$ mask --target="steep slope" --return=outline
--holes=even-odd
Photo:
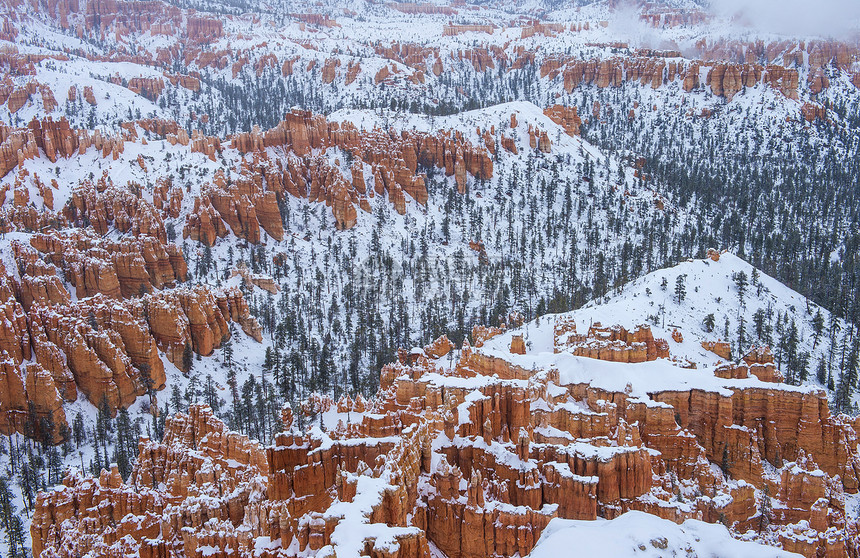
[[[282,409],[283,430],[265,452],[266,464],[256,463],[248,478],[239,464],[228,476],[189,475],[189,483],[160,484],[151,497],[179,503],[153,512],[117,505],[156,478],[172,478],[170,471],[183,466],[181,446],[200,449],[205,458],[223,462],[236,443],[206,408],[192,406],[190,419],[182,415],[169,425],[165,448],[144,442],[135,472],[127,483],[113,482],[106,471],[97,485],[70,477],[62,490],[41,497],[32,530],[35,543],[61,556],[73,556],[82,543],[131,553],[175,546],[189,553],[254,553],[259,556],[338,555],[454,556],[473,557],[553,552],[582,537],[582,549],[604,544],[619,551],[657,554],[677,547],[689,552],[717,551],[726,556],[784,554],[728,539],[726,526],[733,536],[808,556],[852,556],[858,548],[856,498],[860,468],[855,419],[831,415],[822,390],[782,384],[766,349],[752,350],[725,375],[711,365],[719,358],[681,337],[695,335],[679,326],[670,340],[655,338],[650,327],[592,327],[580,334],[576,325],[593,313],[624,323],[650,304],[643,296],[629,297],[567,314],[547,316],[507,331],[475,328],[472,345],[457,350],[445,336],[426,346],[400,351],[398,361],[382,369],[379,394],[370,400],[314,394],[295,411]],[[143,522],[177,525],[183,509],[195,506],[199,493],[220,494],[203,521],[192,520],[182,533],[164,528],[156,539],[137,533],[120,540],[114,535]],[[720,264],[699,291],[720,287],[726,278],[747,268],[741,260],[724,255],[719,262],[692,261],[661,273],[689,273]],[[93,530],[84,509],[69,509],[63,502],[79,500],[96,489],[105,503],[99,524],[111,528]],[[767,280],[778,304],[791,306],[791,292]],[[183,437],[173,432],[174,425],[183,425]],[[614,540],[602,542],[611,527]],[[168,459],[148,458],[166,452]],[[230,477],[229,489],[218,488]]]
[[[657,338],[672,339],[671,351],[677,358],[711,366],[740,357],[759,344],[771,347],[778,367],[785,372],[790,383],[822,385],[838,374],[838,360],[844,335],[851,333],[848,324],[835,318],[829,312],[730,253],[712,251],[709,258],[685,262],[671,268],[651,273],[624,286],[611,295],[591,302],[567,317],[575,321],[582,332],[594,324],[619,325],[631,330],[641,323],[648,323]],[[524,336],[527,344],[533,343],[536,350],[548,350],[547,327],[539,327]],[[824,382],[815,376],[822,366]],[[682,333],[678,336],[673,335],[675,330]]]
[[[855,553],[850,419],[830,417],[827,410],[856,412],[856,327],[860,319],[859,259],[860,69],[857,10],[847,5],[822,28],[750,27],[751,19],[713,11],[707,2],[657,1],[414,3],[335,0],[293,2],[2,0],[0,22],[0,271],[0,433],[9,434],[9,453],[0,456],[26,527],[37,489],[60,482],[70,464],[95,474],[113,462],[128,485],[140,435],[161,444],[166,416],[204,401],[233,429],[265,445],[274,444],[285,403],[315,422],[333,396],[349,412],[324,414],[324,424],[366,416],[366,399],[393,380],[383,367],[398,355],[413,381],[426,372],[397,347],[425,346],[444,332],[460,347],[467,338],[496,357],[548,367],[565,364],[565,377],[653,403],[655,398],[678,409],[669,443],[645,442],[670,457],[653,461],[665,494],[638,478],[616,499],[612,477],[576,488],[596,497],[556,503],[564,516],[577,506],[609,517],[628,507],[737,523],[735,534],[759,521],[762,540],[805,552]],[[220,526],[196,539],[179,542],[188,511],[166,510],[169,544],[193,554],[223,547],[247,551],[256,535],[267,553],[277,537],[286,545],[356,548],[351,522],[332,534],[343,510],[316,499],[295,507],[289,479],[273,484],[286,509],[277,528],[250,516],[248,529],[235,527],[243,497],[208,503]],[[404,553],[447,544],[451,532],[473,533],[474,506],[459,506],[460,495],[402,494],[396,469],[361,475],[358,523],[394,524],[374,530],[379,553],[403,543]],[[551,513],[532,496],[498,494],[487,492],[502,517],[500,534],[486,535],[501,553],[526,552]],[[424,408],[402,391],[391,416],[381,395],[383,423],[362,427],[370,439],[393,437]],[[131,525],[111,512],[51,540],[81,546],[100,541],[102,527],[122,538]],[[675,468],[691,451],[725,470],[722,478],[683,468],[681,498],[696,508],[665,503]],[[715,248],[737,252],[811,301],[727,254],[645,275]],[[616,441],[640,411],[623,409],[607,419]],[[436,368],[475,367],[465,350]],[[798,19],[795,6],[783,6],[767,23]],[[412,520],[384,498],[399,499],[417,507]],[[312,484],[318,492],[337,486],[330,470]],[[157,496],[165,502],[188,495],[182,483]],[[109,474],[110,501],[130,497]],[[769,499],[774,498],[774,529],[761,524]],[[78,478],[83,501],[100,490]],[[818,417],[826,432],[810,430],[806,417]],[[784,446],[793,426],[805,439]],[[699,405],[717,405],[711,416],[695,414]],[[545,477],[546,455],[532,458]],[[183,461],[168,476],[197,467]],[[789,458],[804,472],[782,471]],[[431,508],[445,520],[420,519]],[[588,398],[571,387],[577,405]]]
[[[8,281],[9,327],[0,344],[12,357],[7,371],[9,400],[3,402],[4,430],[58,443],[50,481],[60,482],[63,466],[78,465],[95,473],[115,460],[125,478],[137,452],[129,440],[145,433],[159,439],[165,415],[204,400],[248,435],[269,443],[278,429],[272,418],[285,401],[296,405],[316,390],[373,394],[381,367],[393,357],[396,348],[453,328],[458,343],[476,322],[496,321],[517,306],[532,312],[563,300],[585,300],[599,268],[584,249],[597,241],[613,252],[644,241],[644,227],[665,233],[680,215],[652,189],[636,185],[629,160],[606,155],[572,135],[576,114],[559,108],[546,114],[531,103],[513,103],[451,117],[399,119],[391,112],[343,111],[328,117],[293,111],[278,127],[221,139],[188,133],[172,121],[139,119],[112,135],[75,130],[67,121],[35,121],[28,127],[8,131],[20,154],[0,181],[4,263]],[[42,369],[18,373],[32,346]],[[121,432],[100,433],[113,416],[129,425]],[[558,254],[564,254],[563,292],[554,278]],[[539,228],[522,225],[537,218],[547,225]],[[453,301],[461,309],[455,314],[444,311]],[[611,222],[622,228],[611,232],[601,224]],[[510,226],[502,231],[495,224],[506,219]],[[629,264],[632,275],[645,261]],[[519,252],[534,252],[527,263]],[[654,252],[652,263],[666,258]]]
[[[241,10],[229,3],[189,2],[182,9],[161,2],[104,4],[71,2],[42,6],[34,2],[10,2],[0,41],[4,43],[3,68],[9,68],[0,94],[2,120],[17,126],[36,118],[65,116],[76,126],[118,134],[121,120],[148,118],[176,120],[189,133],[217,137],[275,127],[294,106],[324,114],[343,109],[391,108],[395,120],[406,113],[444,115],[521,99],[545,109],[557,104],[577,109],[580,133],[605,151],[621,150],[637,162],[639,175],[696,217],[677,228],[673,235],[685,240],[674,261],[715,246],[750,255],[758,266],[840,315],[857,321],[857,309],[843,301],[856,299],[855,260],[851,256],[830,261],[821,254],[856,248],[857,200],[852,178],[858,174],[858,43],[846,30],[857,27],[858,14],[849,7],[828,27],[803,32],[754,28],[743,18],[730,18],[692,2],[589,2],[576,7],[532,2],[497,5],[373,3],[359,2],[298,2],[280,8],[247,1]],[[622,256],[611,258],[610,282],[620,284],[629,280]],[[4,151],[4,170],[14,166],[20,145],[11,142]],[[769,20],[803,20],[788,7]],[[351,221],[352,213],[341,204],[343,222]]]
[[[640,250],[641,257],[624,265],[627,277],[667,259],[658,247],[646,244],[647,234],[667,237],[670,225],[686,218],[655,190],[636,183],[634,167],[627,158],[608,156],[576,137],[577,113],[557,106],[545,113],[530,103],[511,103],[449,117],[398,119],[390,112],[340,111],[328,117],[292,111],[278,127],[220,139],[188,133],[170,120],[127,123],[111,149],[82,145],[49,157],[46,148],[82,135],[65,121],[36,123],[18,132],[35,151],[0,181],[0,189],[10,192],[2,207],[4,228],[35,248],[34,258],[49,262],[78,298],[95,295],[131,297],[187,279],[217,287],[234,275],[246,288],[250,310],[260,319],[263,334],[279,333],[275,348],[315,363],[319,354],[310,354],[307,337],[340,339],[331,349],[338,371],[363,364],[381,367],[397,343],[407,345],[455,327],[457,341],[478,321],[496,321],[518,306],[529,314],[552,305],[568,306],[607,289],[608,254]],[[311,320],[304,338],[295,326],[310,302],[332,321]],[[307,382],[301,381],[284,396],[299,401],[320,382],[313,367]],[[381,341],[353,352],[369,323],[376,323]],[[460,316],[445,316],[441,311],[453,296],[461,306]],[[585,251],[590,243],[602,243],[606,255],[596,261]],[[372,392],[374,378],[360,378],[351,388]],[[32,234],[29,230],[58,224],[63,232]],[[96,239],[105,234],[122,239],[119,245]],[[310,299],[303,286],[308,277],[314,282]],[[358,313],[360,327],[345,327]],[[537,229],[523,224],[537,220],[545,224]],[[529,254],[527,263],[517,256],[522,251]],[[131,242],[130,235],[150,240]],[[128,257],[110,255],[121,249]],[[273,314],[276,302],[283,316]]]
[[[528,555],[532,558],[547,558],[565,555],[573,549],[586,555],[603,555],[621,558],[642,557],[657,557],[669,555],[742,557],[785,557],[798,555],[774,549],[766,549],[759,545],[733,540],[721,526],[709,525],[696,520],[688,520],[680,525],[640,512],[631,511],[610,521],[583,521],[555,519],[549,523],[533,551]]]

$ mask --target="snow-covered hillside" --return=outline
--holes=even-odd
[[[713,370],[768,345],[788,393],[825,394],[835,412],[858,413],[860,352],[860,190],[860,12],[855,6],[736,6],[733,2],[577,0],[379,2],[368,0],[301,0],[275,4],[253,0],[2,2],[0,37],[0,260],[7,273],[0,333],[0,365],[8,382],[0,406],[0,431],[10,434],[9,451],[0,449],[0,466],[26,519],[38,489],[60,481],[66,466],[94,473],[117,459],[130,471],[138,435],[160,438],[167,416],[204,401],[234,430],[272,444],[284,405],[327,430],[351,414],[334,410],[309,418],[298,412],[310,397],[375,396],[382,367],[446,333],[457,348],[438,367],[450,367],[483,326],[506,329],[480,349],[528,368],[558,368],[563,379],[647,398],[653,391],[696,387],[717,392],[769,383],[758,378],[716,378]],[[583,334],[598,323],[631,331],[643,323],[668,344],[668,357],[628,366],[555,351],[557,319]],[[152,316],[148,300],[193,288],[226,294],[208,306]],[[634,517],[605,524],[672,531],[678,550],[699,535],[705,552],[721,538],[700,525],[671,529]],[[163,362],[165,387],[152,393],[150,370]],[[42,430],[57,430],[56,448],[33,441]],[[587,527],[553,527],[559,541]],[[511,343],[522,334],[525,354],[510,355]],[[49,336],[61,328],[77,345]],[[594,541],[609,527],[592,525]],[[98,411],[109,394],[114,408]]]
[[[550,558],[570,555],[574,553],[591,556],[610,556],[619,558],[681,556],[698,557],[719,556],[725,558],[734,558],[795,557],[800,555],[733,539],[722,525],[710,524],[695,520],[688,520],[679,525],[646,513],[632,511],[612,520],[584,521],[553,519],[542,534],[534,550],[528,555],[532,558]]]
[[[703,364],[705,369],[677,371],[681,376],[702,377],[714,381],[712,367],[728,359],[702,347],[702,343],[723,341],[730,345],[732,356],[737,360],[757,344],[772,347],[777,365],[792,384],[826,388],[830,380],[838,381],[842,351],[850,349],[843,337],[850,334],[847,324],[774,279],[763,274],[735,255],[723,252],[717,262],[711,259],[691,260],[666,269],[653,272],[620,288],[616,292],[590,302],[580,309],[560,316],[575,321],[578,331],[585,331],[596,322],[606,326],[620,325],[631,331],[640,324],[648,324],[656,337],[668,340],[671,354],[681,363],[687,361]],[[487,346],[506,351],[513,335],[523,334],[530,352],[552,354],[554,315],[548,315],[488,342]],[[656,376],[650,380],[635,382],[642,390],[655,389],[672,375],[654,371]],[[600,383],[605,377],[599,372],[595,372],[592,381]],[[681,333],[682,341],[672,338],[676,330]],[[823,383],[817,376],[820,366],[823,371]],[[611,389],[623,389],[623,378],[620,388],[615,381]],[[738,284],[744,284],[742,297]]]

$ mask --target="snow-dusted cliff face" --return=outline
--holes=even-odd
[[[117,552],[206,554],[216,548],[302,556],[335,546],[338,553],[435,552],[452,555],[526,555],[550,519],[612,517],[630,508],[672,518],[725,522],[733,534],[806,554],[855,554],[853,421],[838,414],[856,412],[860,299],[857,177],[860,173],[860,50],[857,7],[827,0],[813,11],[791,2],[763,19],[773,6],[677,1],[422,3],[157,1],[9,0],[0,10],[0,432],[10,441],[0,453],[0,505],[9,554],[25,545],[37,492],[60,483],[70,466],[81,470],[39,507],[31,548],[75,554],[96,543]],[[183,428],[206,424],[257,441],[269,460],[212,482],[209,473],[236,461],[153,461],[152,453],[194,449],[199,432],[169,451],[167,416],[192,410]],[[485,415],[471,416],[480,393],[530,403],[536,414],[484,431]],[[409,489],[397,471],[374,460],[420,439],[422,464],[407,475],[421,490]],[[516,426],[562,453],[591,456],[566,464],[546,453],[518,457]],[[513,384],[473,379],[474,366],[521,366]],[[477,489],[466,494],[476,447],[520,472],[480,463]],[[309,480],[288,470],[322,457],[342,464]],[[446,357],[395,379],[426,356],[422,350],[444,334]],[[619,481],[605,467],[621,454],[638,473]],[[296,412],[295,444],[281,444],[284,408]],[[558,422],[560,405],[590,425],[584,430]],[[448,410],[458,416],[454,437],[440,438]],[[138,501],[115,504],[145,484],[155,492]],[[152,544],[123,537],[142,524]],[[114,512],[94,514],[95,501],[113,502]],[[366,549],[350,533],[373,533]],[[415,440],[404,427],[425,424]],[[148,485],[158,474],[178,481]],[[468,541],[455,549],[453,532]]]
[[[494,556],[557,555],[574,544],[584,552],[661,556],[679,550],[691,555],[851,555],[857,547],[856,495],[859,487],[856,419],[830,414],[825,393],[813,385],[794,386],[783,383],[769,348],[755,346],[738,359],[717,355],[723,345],[696,322],[684,318],[685,302],[696,309],[750,266],[725,253],[718,259],[692,261],[649,275],[603,303],[505,328],[475,328],[474,342],[457,349],[447,337],[399,354],[398,362],[383,367],[378,394],[370,399],[313,395],[296,410],[283,409],[273,442],[267,448],[225,428],[208,407],[196,405],[167,423],[163,442],[144,439],[135,468],[125,483],[117,469],[94,480],[71,474],[61,487],[39,496],[32,527],[35,548],[70,557],[92,548],[101,555],[119,552],[148,555],[170,548],[192,555],[326,556],[397,555]],[[674,322],[670,329],[629,322],[651,305],[645,290],[664,273],[698,279],[709,270],[697,293],[666,312]],[[760,275],[761,290],[746,302],[769,299],[777,306],[790,303],[797,294]]]

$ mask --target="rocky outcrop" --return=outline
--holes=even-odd
[[[77,153],[82,154],[92,147],[101,152],[103,157],[112,156],[115,161],[124,148],[122,137],[103,134],[97,130],[91,134],[87,131],[71,129],[65,118],[55,121],[49,117],[44,120],[32,120],[27,128],[12,128],[0,124],[0,175],[4,176],[21,162],[37,157],[41,148],[50,161],[56,162],[60,156],[69,157]]]
[[[39,364],[34,363],[21,366],[10,360],[0,361],[0,425],[0,433],[7,435],[18,432],[48,443],[61,443],[68,434],[68,423],[62,406],[63,402],[53,376]]]
[[[355,61],[352,61],[348,64],[344,84],[349,85],[355,81],[361,71],[361,67],[359,63]]]
[[[32,246],[45,255],[49,261],[60,268],[69,282],[76,290],[77,298],[84,298],[101,293],[113,298],[128,298],[174,285],[187,279],[187,265],[179,249],[173,244],[165,244],[153,236],[136,236],[124,237],[118,241],[107,240],[88,230],[82,230],[69,233],[40,233],[31,237]]]
[[[487,148],[470,145],[458,132],[444,131],[433,135],[411,131],[397,132],[377,129],[361,133],[352,123],[339,124],[305,112],[293,111],[276,128],[263,132],[257,128],[252,132],[234,135],[230,143],[241,152],[252,155],[242,168],[244,185],[226,188],[217,184],[204,191],[219,215],[237,235],[253,242],[258,241],[250,212],[275,239],[283,234],[276,216],[276,199],[283,200],[287,194],[325,203],[331,207],[336,226],[341,230],[353,227],[358,217],[357,207],[370,211],[365,195],[386,195],[398,213],[404,214],[409,200],[425,206],[428,198],[424,176],[418,167],[435,167],[444,169],[447,176],[454,176],[459,190],[464,193],[468,173],[481,180],[492,178],[493,164]],[[186,237],[196,236],[211,241],[219,234],[217,225],[210,225],[215,215],[202,201],[186,225]],[[349,153],[352,160],[351,168],[343,168],[338,160],[334,166],[322,155],[331,147]],[[265,150],[274,147],[288,148],[295,157],[273,159]],[[271,193],[266,219],[260,220],[260,197]],[[365,167],[371,167],[375,189],[368,190],[365,175]]]
[[[798,69],[772,64],[721,62],[694,60],[666,62],[663,56],[631,56],[599,60],[586,60],[570,57],[548,57],[541,63],[540,76],[554,79],[561,76],[565,90],[569,92],[582,85],[594,85],[600,88],[617,87],[629,82],[636,82],[656,89],[679,78],[683,91],[690,92],[704,85],[710,86],[712,93],[730,100],[745,87],[753,87],[761,83],[766,83],[790,99],[798,99]],[[810,84],[811,93],[818,92],[829,85],[824,74],[812,74]],[[700,77],[706,70],[705,79],[703,84]]]
[[[87,180],[80,183],[75,189],[63,212],[66,218],[72,223],[81,227],[89,225],[99,234],[104,235],[113,227],[120,232],[136,236],[153,236],[166,245],[167,238],[162,215],[153,205],[127,188],[114,186],[106,173],[94,184]]]
[[[827,121],[827,109],[823,106],[815,103],[805,102],[801,108],[801,115],[806,121],[811,122],[818,120]]]
[[[306,23],[320,27],[332,28],[341,26],[335,20],[326,15],[313,13],[299,14],[290,14],[290,16]]]
[[[79,389],[94,406],[105,405],[111,413],[132,403],[139,396],[164,387],[165,375],[159,348],[183,371],[190,367],[194,353],[209,354],[230,336],[228,321],[238,322],[246,333],[260,341],[260,330],[239,290],[212,291],[206,288],[164,290],[138,297],[145,287],[159,288],[176,279],[177,268],[184,274],[184,260],[175,257],[152,237],[128,238],[115,242],[79,232],[64,235],[57,232],[32,236],[33,248],[13,242],[19,279],[12,278],[0,265],[0,309],[5,317],[0,326],[0,353],[3,357],[7,399],[0,400],[0,433],[18,432],[59,444],[68,434],[62,401],[75,401]],[[61,271],[77,287],[79,300],[73,303],[58,275]],[[118,301],[126,292],[134,298]]]
[[[191,364],[191,355],[195,353],[205,356],[209,355],[230,337],[228,322],[232,320],[253,329],[245,301],[237,291],[214,292],[207,289],[174,289],[143,298],[136,302],[137,309],[147,316],[152,335],[169,360],[183,371],[189,371]]]
[[[765,346],[754,346],[743,356],[743,363],[749,368],[749,374],[756,377],[760,380],[766,382],[779,383],[784,380],[783,374],[775,368],[773,356],[769,347]]]
[[[421,167],[443,168],[447,176],[453,176],[459,191],[465,192],[468,174],[481,181],[493,177],[492,149],[467,143],[459,132],[443,131],[432,135],[412,131],[396,133],[377,129],[363,134],[353,125],[334,123],[308,113],[293,112],[277,127],[264,133],[258,130],[232,137],[232,146],[251,155],[238,168],[239,178],[229,184],[223,173],[203,189],[184,225],[184,236],[211,245],[230,230],[238,236],[258,243],[262,229],[276,241],[284,236],[279,204],[287,194],[327,203],[331,208],[338,228],[352,228],[358,217],[357,208],[370,211],[362,168],[367,165],[381,176],[379,194],[387,194],[397,211],[404,214],[409,201],[425,206],[428,196]],[[29,207],[28,188],[15,188],[15,209],[3,219],[6,230],[42,228],[44,220],[63,219],[64,223],[80,226],[92,225],[98,234],[106,234],[111,227],[137,236],[148,235],[166,243],[165,218],[180,215],[183,193],[165,178],[157,178],[150,204],[134,188],[117,188],[106,172],[98,179],[80,181],[60,216],[42,215]],[[192,152],[204,153],[213,161],[222,149],[219,140],[194,131],[190,136],[173,121],[145,120],[122,126],[122,135],[112,136],[71,129],[66,119],[32,121],[27,129],[1,128],[0,133],[0,172],[7,173],[25,159],[37,157],[41,148],[51,161],[81,153],[92,147],[118,160],[126,140],[137,141],[137,127],[163,137],[173,145],[190,146]],[[322,154],[331,147],[346,152],[353,161],[351,181],[339,162],[334,166]],[[33,177],[47,208],[53,207],[53,190]],[[271,157],[266,148],[287,146],[295,157]],[[138,165],[146,172],[146,162],[138,156]]]
[[[390,2],[385,5],[391,8],[407,14],[431,14],[454,15],[458,13],[453,7],[428,3],[396,2]]]
[[[94,95],[93,90],[91,86],[85,86],[83,92],[84,100],[92,106],[96,106],[97,102]]]
[[[178,85],[191,91],[199,91],[200,87],[200,80],[196,76],[181,74],[169,74],[165,71],[165,77],[169,80],[172,85]]]
[[[291,409],[283,409],[284,430],[266,450],[228,431],[202,406],[169,421],[164,443],[141,441],[141,456],[127,485],[108,472],[98,480],[70,476],[64,489],[40,496],[32,528],[34,545],[70,557],[84,542],[91,548],[119,548],[148,555],[150,545],[196,548],[205,543],[208,553],[248,553],[252,539],[262,536],[278,544],[255,548],[258,555],[274,558],[282,547],[310,554],[325,548],[344,553],[348,532],[365,532],[364,551],[375,556],[382,540],[389,555],[426,557],[430,542],[449,556],[478,557],[529,553],[552,517],[578,519],[613,518],[628,510],[640,510],[676,521],[692,518],[722,523],[740,533],[760,526],[761,500],[771,498],[767,541],[777,541],[808,556],[849,554],[857,548],[855,523],[845,515],[843,491],[857,491],[860,468],[855,431],[849,419],[829,416],[824,393],[747,385],[741,380],[716,390],[694,388],[634,395],[631,387],[613,392],[585,383],[569,383],[556,367],[526,369],[499,356],[464,346],[454,367],[438,368],[434,361],[453,349],[446,338],[424,347],[400,352],[398,362],[382,369],[379,394],[372,401],[314,395],[300,406],[304,415],[311,418],[334,408],[351,417],[348,423],[298,430]],[[659,346],[645,327],[632,331],[592,325],[586,338],[644,345],[644,356]],[[557,353],[566,353],[582,342],[573,320],[558,316],[552,330]],[[161,519],[158,533],[132,536],[120,544],[123,525],[146,525],[152,508]],[[767,366],[771,361],[765,349],[749,352],[743,366]],[[92,490],[101,491],[98,516],[70,502],[88,502]],[[134,507],[138,494],[146,496],[151,507]],[[187,517],[189,509],[208,510]]]
[[[273,294],[280,292],[280,288],[273,278],[251,273],[244,264],[244,261],[235,269],[231,270],[231,277],[240,276],[244,282],[258,287]]]
[[[514,354],[526,354],[526,348],[524,339],[522,335],[513,335],[510,345],[510,352]]]
[[[172,185],[172,180],[168,177],[164,177],[156,180],[156,184],[153,190],[153,204],[155,208],[162,211],[162,216],[167,217],[178,218],[182,208],[182,203],[184,196],[183,189]]]
[[[337,69],[341,64],[340,58],[330,58],[326,60],[322,70],[322,74],[321,78],[324,83],[328,84],[333,82],[337,75]]]
[[[592,323],[586,335],[577,334],[575,324],[566,322],[556,327],[554,334],[554,345],[556,353],[567,351],[579,356],[614,362],[636,363],[651,361],[661,358],[669,358],[669,345],[664,339],[654,339],[649,326],[642,324],[631,332],[621,326],[605,327],[599,322]]]
[[[757,84],[761,77],[761,68],[747,65],[741,66],[730,64],[717,64],[710,69],[707,76],[706,84],[710,86],[714,95],[722,96],[730,101],[736,93],[740,91],[745,87],[751,87]]]
[[[730,343],[722,341],[702,341],[701,346],[706,350],[712,352],[725,360],[731,360],[732,356]]]
[[[264,177],[268,175],[272,181],[275,175],[266,167],[245,164],[239,178],[228,186],[221,172],[216,176],[216,183],[207,185],[202,189],[200,197],[195,199],[193,212],[187,218],[183,233],[184,237],[198,240],[207,245],[213,245],[216,239],[227,235],[226,223],[237,237],[241,237],[255,243],[260,241],[260,227],[272,238],[279,240],[283,239],[284,233],[283,224],[278,204],[276,191],[264,189]],[[276,186],[269,182],[268,187]]]
[[[134,77],[127,80],[127,88],[133,92],[146,98],[152,101],[156,101],[161,94],[165,87],[164,80],[161,78]],[[118,82],[121,86],[122,81]]]
[[[185,31],[188,38],[197,41],[209,41],[223,37],[223,23],[221,20],[202,17],[188,17],[186,21]]]
[[[471,335],[472,342],[475,347],[482,347],[485,342],[504,332],[503,328],[494,327],[490,327],[479,325],[475,325],[472,330]]]
[[[449,23],[443,27],[443,36],[454,36],[465,33],[482,33],[493,34],[495,28],[491,25],[457,25]]]
[[[781,390],[767,390],[760,388],[738,388],[729,396],[695,390],[689,393],[667,392],[653,395],[656,400],[670,404],[680,416],[679,425],[692,431],[710,459],[715,462],[729,464],[729,473],[759,486],[763,481],[761,465],[764,460],[779,468],[788,460],[796,460],[803,453],[816,461],[823,471],[832,476],[838,475],[845,490],[857,491],[858,457],[835,440],[856,438],[852,427],[843,420],[829,416],[824,393],[800,393]]]
[[[374,79],[374,83],[378,84],[386,80],[392,73],[388,65],[385,65],[375,74]]]
[[[239,556],[253,553],[255,538],[271,532],[267,520],[271,505],[263,499],[268,468],[264,452],[259,443],[227,430],[207,407],[193,406],[185,413],[167,419],[163,442],[141,439],[138,459],[130,478],[124,483],[115,465],[111,471],[103,470],[99,478],[86,478],[78,472],[68,474],[60,487],[39,496],[31,527],[34,555],[38,556],[50,547],[59,556],[73,556],[89,552],[110,555],[116,552],[131,553],[145,557],[164,556],[168,548],[179,549],[186,556],[200,556],[210,547]],[[248,532],[245,526],[254,526],[255,530]]]
[[[227,234],[227,229],[220,215],[213,206],[208,196],[195,198],[192,212],[188,215],[183,231],[183,237],[198,241],[208,246],[213,246],[218,238],[224,238]]]
[[[568,107],[561,105],[555,105],[544,110],[544,114],[550,118],[554,122],[562,127],[569,136],[580,136],[581,119],[578,115],[576,107]]]
[[[8,110],[13,114],[17,112],[29,101],[31,93],[27,86],[15,88],[8,97]]]

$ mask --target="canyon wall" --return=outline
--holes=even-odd
[[[141,441],[141,457],[127,484],[106,471],[99,480],[69,476],[64,489],[40,497],[32,531],[39,548],[50,548],[53,556],[72,556],[80,541],[113,551],[120,548],[160,556],[148,547],[180,548],[191,557],[206,552],[250,552],[253,537],[265,537],[253,549],[259,557],[294,556],[321,551],[352,552],[354,548],[369,556],[427,557],[430,543],[449,556],[476,557],[527,555],[552,517],[582,519],[613,518],[629,510],[645,511],[676,522],[691,518],[722,523],[737,533],[768,530],[762,539],[807,556],[853,556],[858,550],[857,527],[844,511],[846,493],[857,493],[860,467],[854,422],[829,414],[824,393],[771,384],[655,392],[645,397],[603,389],[587,383],[565,383],[557,368],[525,369],[502,355],[464,346],[453,369],[436,365],[454,348],[445,337],[422,349],[401,352],[398,361],[383,368],[378,395],[370,401],[314,395],[297,410],[314,422],[336,411],[337,423],[305,430],[297,428],[292,408],[282,411],[284,430],[266,450],[224,429],[205,407],[191,407],[192,420],[182,414],[170,422],[164,444]],[[643,359],[619,360],[613,353],[589,355],[581,363],[609,360],[614,366],[677,365],[644,326],[633,331],[594,324],[586,335],[577,334],[574,321],[558,317],[553,332],[557,356],[573,355],[591,342],[608,343],[643,353]],[[114,533],[125,524],[153,525],[160,520],[161,534],[152,541],[136,535],[121,541]],[[111,518],[63,502],[87,501],[95,490],[101,495],[99,510],[121,510]],[[732,366],[768,366],[768,353],[760,348]],[[208,474],[195,473],[199,459],[241,461],[229,469],[207,466]],[[128,495],[142,486],[156,511],[137,507]],[[186,517],[202,493],[213,495],[201,511]],[[484,343],[504,330],[475,333]],[[199,449],[186,459],[176,445]],[[98,534],[93,526],[110,524],[110,534]],[[229,457],[236,447],[247,448],[240,458]],[[360,542],[347,536],[356,531],[367,534]],[[180,537],[176,525],[187,526]]]

